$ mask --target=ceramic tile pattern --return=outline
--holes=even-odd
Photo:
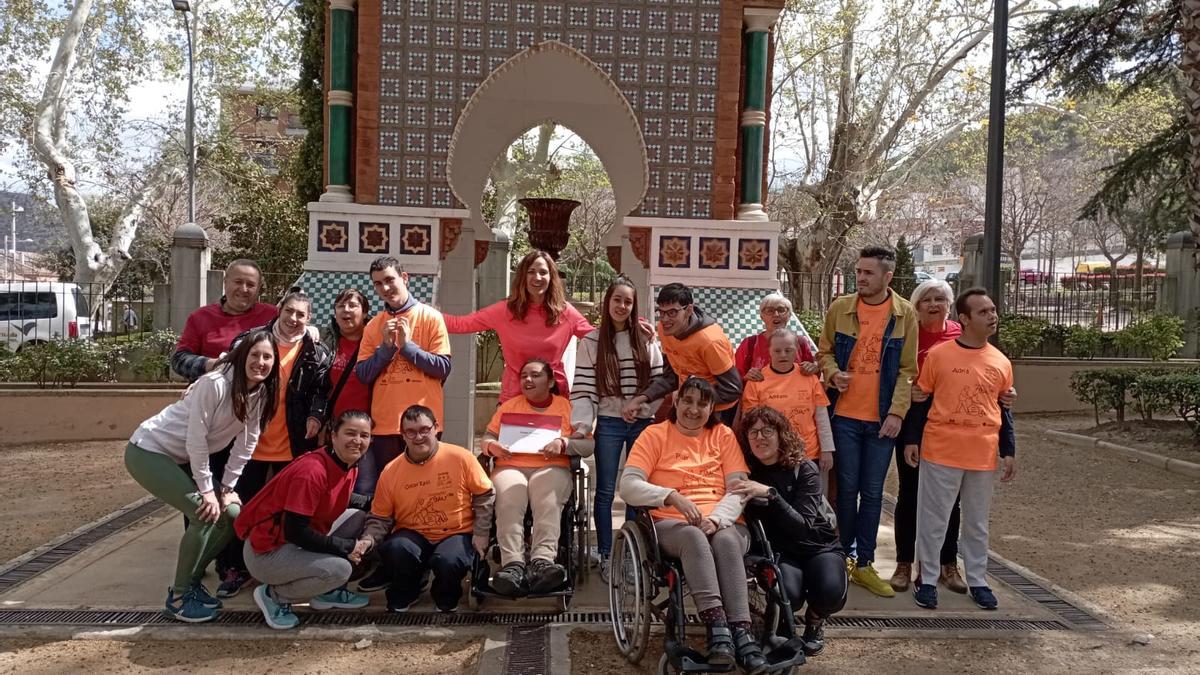
[[[356,288],[365,294],[371,305],[371,312],[376,313],[382,309],[381,302],[376,295],[368,275],[361,273],[318,271],[307,270],[303,273],[297,283],[307,291],[313,300],[313,319],[311,323],[319,327],[324,335],[332,316],[334,299],[345,288]],[[410,292],[420,301],[428,303],[432,300],[435,277],[431,275],[410,275],[408,284]]]
[[[650,186],[637,215],[660,217],[710,218],[716,119],[716,94],[720,0],[384,0],[382,5],[379,198],[381,204],[417,207],[461,207],[450,191],[446,178],[446,155],[459,111],[488,74],[517,52],[546,40],[560,40],[587,55],[617,84],[641,122],[649,157]]]

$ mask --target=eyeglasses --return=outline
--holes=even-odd
[[[660,318],[675,319],[689,306],[684,306],[673,309],[665,309],[657,308],[656,310],[657,314]]]
[[[435,429],[431,426],[426,426],[416,429],[405,429],[401,432],[405,437],[412,438],[420,438],[428,436]]]
[[[762,428],[751,429],[747,431],[747,438],[771,438],[776,436],[777,434],[776,430],[772,427],[760,427]]]
[[[762,312],[768,314],[773,314],[778,315],[787,314],[789,310],[785,307],[781,306],[777,306],[775,307],[768,307],[763,309]]]

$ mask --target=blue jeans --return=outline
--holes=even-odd
[[[390,573],[392,582],[385,594],[389,606],[406,607],[419,597],[424,571],[432,571],[431,596],[438,609],[447,610],[456,607],[462,595],[462,583],[474,563],[476,556],[470,533],[450,535],[438,542],[431,542],[413,530],[399,529],[380,542],[379,551],[382,567]]]
[[[836,507],[841,545],[847,556],[855,557],[859,567],[873,563],[882,504],[883,487],[895,445],[895,439],[879,437],[880,423],[863,421],[834,415],[831,426],[836,449],[835,466],[837,474],[837,502]]]
[[[594,504],[594,514],[598,551],[602,554],[610,554],[612,543],[612,510],[622,453],[628,454],[639,435],[654,420],[650,419],[639,419],[630,424],[620,417],[598,416],[594,437],[595,441],[596,489]],[[626,520],[634,519],[633,508],[626,508]]]

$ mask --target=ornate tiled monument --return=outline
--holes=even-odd
[[[507,259],[496,260],[495,234],[480,215],[480,200],[493,163],[519,135],[547,120],[570,128],[598,154],[612,185],[619,218],[606,239],[609,262],[643,288],[642,308],[647,308],[654,288],[677,280],[697,288],[697,300],[738,340],[758,329],[757,301],[766,291],[778,289],[776,258],[779,228],[762,209],[772,46],[771,30],[784,0],[330,0],[326,22],[325,194],[310,206],[309,250],[302,283],[314,292],[319,316],[327,316],[335,292],[351,284],[371,293],[365,272],[371,259],[384,253],[399,257],[408,272],[413,293],[450,313],[464,314],[477,306],[476,283],[485,299],[507,293]],[[453,337],[455,367],[447,386],[448,439],[466,442],[472,408],[474,339]]]

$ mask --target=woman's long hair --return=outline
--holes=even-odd
[[[744,413],[736,433],[738,441],[748,458],[757,461],[750,447],[748,431],[752,426],[760,421],[766,426],[775,430],[779,442],[780,466],[791,469],[796,467],[806,458],[804,444],[787,419],[780,411],[764,406],[757,406]]]
[[[555,262],[548,252],[538,250],[534,250],[524,256],[519,263],[513,277],[510,295],[507,301],[507,309],[517,320],[524,320],[531,303],[527,288],[526,276],[529,270],[538,259],[545,260],[549,271],[549,283],[544,298],[544,303],[547,327],[558,323],[560,315],[565,311],[566,305],[565,291]]]
[[[625,287],[632,291],[633,303],[626,327],[635,364],[638,391],[645,389],[649,385],[650,375],[650,367],[648,351],[645,338],[637,327],[638,313],[637,291],[631,281],[624,277],[617,277],[610,284],[603,297],[596,358],[596,380],[598,393],[602,397],[623,395],[621,383],[621,368],[615,340],[617,331],[609,312],[609,304],[616,288]]]
[[[246,361],[254,346],[264,341],[271,345],[272,350],[275,354],[275,359],[268,377],[253,390],[257,395],[257,401],[260,417],[260,429],[264,431],[275,412],[279,386],[279,359],[272,333],[263,327],[251,331],[238,341],[218,363],[225,373],[232,373],[231,394],[233,411],[237,419],[245,423],[250,414],[249,403],[251,392],[246,383]]]

